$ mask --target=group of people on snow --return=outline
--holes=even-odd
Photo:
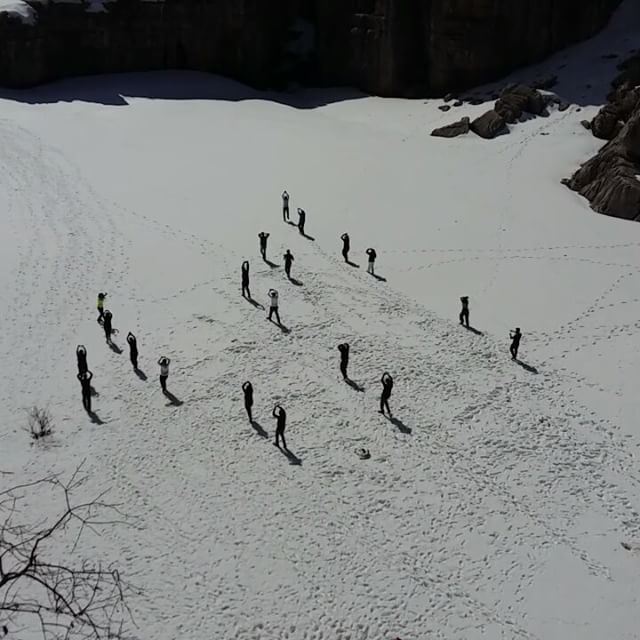
[[[81,384],[83,408],[91,414],[92,380],[93,374],[88,368],[86,347],[79,345],[76,350],[78,370],[77,377]],[[102,325],[108,345],[112,345],[111,336],[118,331],[113,328],[111,311],[105,308],[107,293],[99,292],[97,299],[98,322]],[[389,403],[394,383],[392,376],[385,371],[380,380],[382,387],[379,413],[392,417]],[[286,443],[284,435],[286,424],[286,411],[280,404],[276,404],[271,414],[277,421],[275,446],[283,446],[286,451]],[[350,382],[347,371],[349,363],[350,345],[346,342],[338,345],[340,356],[339,370],[344,380]],[[253,401],[254,390],[251,381],[245,381],[242,386],[245,407],[249,420],[253,424]],[[279,295],[276,289],[271,288],[268,292],[269,302],[269,311],[267,317],[270,321],[275,316],[277,323],[281,325],[279,310]],[[163,355],[158,361],[160,369],[159,381],[163,394],[168,395],[167,382],[169,374],[170,359]],[[251,300],[249,269],[249,261],[245,260],[241,266],[241,286],[242,296]],[[130,360],[135,371],[138,372],[138,348],[136,336],[129,331],[126,338],[129,348]],[[460,299],[462,306],[459,316],[460,324],[470,329],[469,297],[463,295]],[[510,333],[510,352],[513,359],[517,359],[519,346],[522,335],[519,327]],[[345,262],[350,264],[349,255],[351,246],[349,233],[343,233],[341,237],[342,243],[342,256]],[[270,234],[263,231],[258,234],[260,255],[267,262],[267,242]],[[282,215],[285,222],[290,223],[289,208],[290,197],[286,189],[282,194]],[[295,258],[288,248],[283,257],[286,277],[291,280],[291,269]],[[368,258],[368,273],[374,276],[374,267],[377,256],[375,249],[369,248],[365,251]],[[306,217],[304,209],[298,208],[298,230],[303,236]]]

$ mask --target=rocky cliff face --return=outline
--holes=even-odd
[[[496,78],[518,66],[531,63],[568,44],[592,35],[604,25],[620,0],[398,0],[166,0],[162,1],[116,0],[106,5],[108,12],[87,12],[87,5],[24,0],[32,4],[38,15],[34,25],[27,25],[5,14],[0,14],[0,83],[9,86],[26,86],[65,76],[92,73],[178,68],[212,71],[261,87],[277,85],[300,68],[291,44],[295,39],[295,27],[303,18],[309,29],[304,75],[310,83],[354,86],[374,94],[401,96],[435,95],[476,85]]]

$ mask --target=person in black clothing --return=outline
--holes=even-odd
[[[284,449],[287,449],[284,433],[286,425],[286,413],[284,409],[278,404],[274,408],[272,414],[274,418],[276,418],[277,422],[276,424],[275,445],[279,447],[279,440],[282,439],[282,444]]]
[[[376,252],[373,248],[369,248],[365,251],[368,257],[368,265],[367,272],[372,275],[374,275],[374,264],[377,256]]]
[[[340,352],[340,371],[344,379],[348,380],[347,370],[349,359],[349,348],[350,348],[348,343],[343,343],[338,345],[338,349]]]
[[[260,253],[263,259],[263,260],[267,260],[266,256],[267,246],[267,240],[270,234],[265,232],[260,232],[258,235],[259,239]]]
[[[253,398],[253,388],[251,382],[247,381],[243,383],[242,388],[244,395],[244,405],[248,415],[250,422],[253,422],[252,414]]]
[[[82,345],[78,345],[76,350],[78,371],[80,375],[88,371],[87,358],[87,353],[86,348]]]
[[[111,343],[111,336],[113,332],[112,325],[112,314],[109,310],[105,310],[103,318],[103,327],[105,334],[107,343]]]
[[[388,400],[389,400],[394,383],[392,378],[388,372],[384,372],[381,379],[381,383],[383,384],[383,390],[381,394],[380,401],[380,408],[379,412],[384,415],[384,409],[386,409],[390,417],[391,413],[389,406]]]
[[[286,253],[283,255],[285,271],[286,274],[289,279],[291,278],[291,268],[294,258],[289,249],[287,249]]]
[[[462,305],[462,309],[460,313],[459,318],[460,324],[466,326],[466,328],[469,328],[469,296],[464,296],[460,298]]]
[[[299,208],[297,210],[299,218],[298,225],[298,227],[300,234],[305,235],[304,226],[305,228],[306,217],[306,213],[303,209]]]
[[[513,360],[517,359],[520,341],[522,336],[519,326],[512,332],[510,332],[510,337],[512,341],[510,348],[510,352]]]
[[[130,360],[133,366],[134,370],[138,371],[138,353],[137,340],[134,334],[129,332],[126,338],[127,343],[129,344],[130,356]]]
[[[82,400],[83,406],[87,412],[87,413],[91,413],[91,380],[93,376],[91,371],[88,370],[83,373],[79,373],[77,377],[81,384],[82,392]]]
[[[251,296],[249,288],[249,262],[245,260],[242,264],[241,272],[241,276],[242,296],[251,299]]]
[[[289,193],[285,190],[282,194],[283,221],[288,222],[289,220]]]
[[[350,247],[350,238],[348,234],[349,233],[344,233],[341,237],[341,238],[343,242],[342,255],[345,261],[345,262],[349,262],[348,253],[349,255]]]

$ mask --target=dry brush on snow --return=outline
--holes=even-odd
[[[18,638],[26,631],[40,635],[43,640],[108,638],[121,640],[131,637],[128,632],[131,617],[126,598],[133,588],[122,579],[117,569],[91,560],[78,560],[74,556],[79,540],[86,530],[98,532],[106,527],[126,523],[128,519],[116,505],[104,502],[104,493],[87,501],[76,500],[74,496],[85,480],[79,466],[67,482],[55,477],[48,477],[0,491],[0,623],[0,634],[9,638]],[[27,522],[22,514],[27,498],[26,492],[34,491],[41,497],[48,491],[54,492],[62,504],[55,517],[38,522]],[[61,556],[52,550],[53,542],[64,545],[69,550]]]

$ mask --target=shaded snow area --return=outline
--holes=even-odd
[[[27,24],[33,24],[35,20],[35,11],[28,3],[23,0],[0,0],[0,14],[5,13],[18,18]]]
[[[638,640],[640,488],[637,380],[640,366],[640,225],[594,214],[582,199],[559,183],[602,145],[579,122],[594,115],[616,69],[610,53],[626,54],[640,28],[640,6],[625,4],[608,32],[521,74],[558,73],[557,93],[573,100],[569,110],[513,125],[511,134],[489,142],[470,136],[445,141],[428,136],[432,128],[488,108],[484,105],[440,112],[437,101],[383,100],[333,90],[266,95],[219,78],[192,73],[144,74],[75,80],[0,97],[0,360],[0,469],[3,488],[57,472],[68,476],[82,460],[88,477],[80,498],[103,492],[136,518],[134,526],[114,526],[101,538],[87,530],[75,552],[53,541],[40,552],[111,562],[145,592],[130,597],[138,638],[340,640],[568,640]],[[87,345],[97,423],[83,411],[74,355],[78,344]],[[267,308],[270,287],[279,293],[282,330],[240,294],[240,265],[248,259],[254,302]],[[30,446],[23,408],[36,404],[50,408],[55,433]],[[108,347],[95,310],[96,293],[106,291],[120,353]],[[305,208],[307,238],[281,219],[280,193],[291,193],[291,215]],[[274,404],[286,408],[288,456],[274,446]],[[383,371],[393,375],[392,421],[377,413]],[[129,330],[138,335],[141,377],[131,369],[125,337]],[[157,360],[164,354],[171,359],[168,387],[176,403],[161,394]],[[351,344],[350,386],[341,379],[337,344]],[[244,412],[241,385],[249,379],[255,388],[254,426]],[[459,297],[469,295],[473,332],[458,325]],[[521,364],[510,359],[508,332],[522,328]],[[54,513],[55,504],[31,499],[25,517]],[[366,273],[366,248],[377,250],[377,279]],[[259,257],[257,233],[268,231],[268,264]],[[351,267],[340,256],[342,233],[351,235]],[[295,257],[290,281],[284,276],[282,255],[289,248]]]

